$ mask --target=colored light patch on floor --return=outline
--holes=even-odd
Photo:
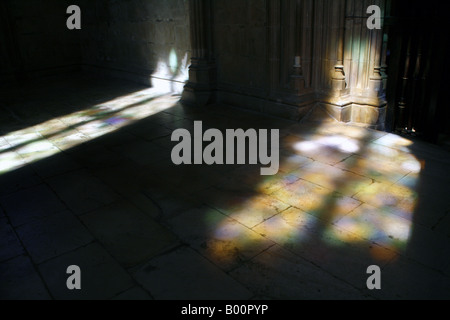
[[[398,216],[392,212],[375,207],[364,203],[362,206],[356,209],[348,215],[344,217],[336,223],[336,225],[360,237],[377,243],[384,247],[398,251],[400,251],[404,249],[410,236],[412,224],[412,222]]]
[[[104,104],[92,106],[91,108],[55,118],[33,126],[10,133],[0,138],[1,145],[0,152],[0,174],[22,167],[27,164],[41,160],[72,148],[90,140],[109,134],[124,126],[128,125],[172,107],[178,102],[179,97],[163,96],[161,92],[146,89],[139,92],[118,98]]]
[[[255,231],[277,243],[284,245],[291,246],[300,245],[309,239],[310,235],[307,231],[312,229],[319,224],[318,219],[301,210],[294,208],[290,208],[279,215],[273,217],[254,228]]]
[[[249,194],[246,196],[229,194],[219,199],[211,201],[212,206],[234,219],[238,221],[249,228],[253,228],[253,227],[288,208],[289,205],[272,197],[260,194]]]
[[[359,175],[353,173],[340,168],[328,165],[319,162],[315,162],[292,172],[291,174],[304,180],[309,181],[329,189],[340,192],[340,193],[351,196],[358,192],[362,188],[371,184],[372,183],[372,179]]]
[[[189,210],[170,220],[168,223],[171,227],[181,238],[184,242],[188,243],[197,250],[201,252],[210,260],[224,269],[228,270],[234,267],[243,261],[250,259],[259,254],[274,244],[274,243],[236,221],[213,209],[202,208],[198,209]]]
[[[221,212],[238,210],[229,217],[237,220],[256,232],[282,246],[300,253],[306,253],[306,248],[317,247],[322,253],[313,254],[313,258],[321,259],[332,250],[351,244],[360,250],[367,250],[367,254],[377,261],[385,263],[406,249],[412,231],[412,220],[418,197],[414,190],[418,183],[422,165],[407,148],[412,142],[403,138],[367,129],[337,124],[322,124],[314,130],[303,131],[294,129],[281,140],[280,173],[271,177],[260,177],[246,167],[239,168],[236,172],[243,172],[237,177],[256,193],[230,197],[222,193]],[[271,212],[272,216],[263,214],[268,198],[260,202],[260,193],[275,198],[291,207],[279,212]],[[230,179],[228,186],[232,188],[233,184]]]
[[[418,197],[416,192],[407,187],[396,185],[390,185],[383,183],[374,183],[374,184],[366,188],[356,195],[355,198],[361,201],[369,204],[381,210],[391,210],[396,214],[412,222],[414,209],[417,203]]]

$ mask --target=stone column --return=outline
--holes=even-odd
[[[341,0],[332,0],[333,18],[331,28],[332,33],[332,37],[336,50],[335,54],[336,64],[334,65],[334,69],[332,73],[332,90],[335,97],[341,97],[342,91],[346,89],[346,77],[344,69],[344,53],[345,31],[344,33],[345,25],[345,1]]]
[[[202,107],[212,102],[214,97],[214,93],[216,86],[216,67],[213,55],[213,19],[212,0],[189,0],[189,9],[191,44],[192,52],[191,65],[189,69],[189,80],[184,89],[182,97],[182,102],[188,104]]]
[[[369,77],[369,95],[373,97],[382,97],[383,82],[382,65],[383,60],[382,56],[383,52],[383,30],[372,30],[369,32],[370,44],[370,54],[369,58],[372,71],[371,75]],[[384,12],[382,12],[382,16],[384,16]],[[384,10],[384,7],[381,9]]]

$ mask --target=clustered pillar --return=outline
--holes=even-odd
[[[202,107],[213,101],[214,93],[216,85],[216,67],[214,58],[212,34],[213,26],[213,13],[211,0],[189,0],[191,38],[192,52],[191,65],[189,69],[189,81],[185,87],[182,99],[183,103]]]

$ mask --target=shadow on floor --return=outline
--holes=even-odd
[[[73,133],[59,140],[43,137],[59,151],[0,175],[0,229],[8,244],[0,248],[0,280],[5,284],[0,291],[1,298],[115,299],[356,299],[449,298],[450,287],[449,216],[450,202],[445,196],[449,154],[428,145],[412,142],[390,134],[326,121],[297,124],[223,106],[198,109],[180,105],[174,96],[150,97],[130,94],[132,99],[124,98],[117,110],[140,114],[129,122],[115,122],[117,113],[96,113],[96,120],[107,122],[111,130],[96,126],[80,133],[93,139],[83,139]],[[251,165],[175,166],[171,160],[171,134],[177,127],[192,130],[194,120],[202,120],[204,128],[280,129],[280,172],[274,176],[260,176],[260,166]],[[92,108],[100,92],[105,91],[101,104],[116,96],[118,83],[110,82],[77,91],[89,104],[75,109]],[[74,293],[66,289],[66,267],[78,264],[83,271],[83,290]],[[381,290],[367,290],[367,268],[372,265],[381,266]],[[56,84],[61,98],[67,96],[66,106],[72,105],[71,95],[64,92],[64,85],[51,83],[42,86],[50,93]],[[8,150],[26,160],[29,153]],[[67,115],[74,110],[70,109],[59,112]],[[81,128],[72,122],[70,126],[75,130]]]

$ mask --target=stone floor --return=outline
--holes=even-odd
[[[203,110],[180,106],[178,97],[130,83],[83,76],[52,78],[19,88],[9,88],[0,94],[0,237],[0,299],[365,299],[450,298],[450,153],[428,144],[385,133],[318,119],[321,114],[313,114],[308,122],[300,124],[221,106],[212,106]],[[274,176],[261,176],[255,165],[174,166],[170,156],[174,144],[169,137],[175,128],[192,129],[194,120],[202,120],[205,128],[281,129],[280,172]],[[66,268],[77,264],[82,270],[82,291],[68,291]],[[381,290],[369,290],[367,268],[373,264],[381,268]]]

